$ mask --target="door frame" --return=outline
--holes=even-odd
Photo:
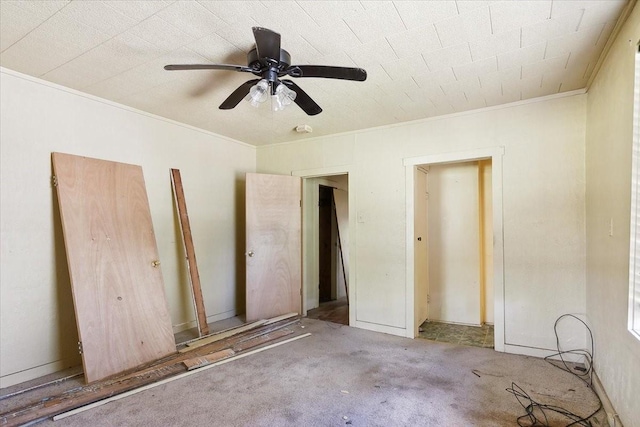
[[[424,167],[424,165],[418,165],[413,168],[414,173],[417,173],[414,176],[414,204],[416,200],[415,188],[415,178],[419,172],[424,174],[426,195],[425,193],[426,207],[426,215],[425,219],[426,223],[426,228],[424,238],[427,244],[426,252],[427,254],[426,259],[422,261],[426,267],[426,294],[428,299],[429,291],[429,268],[428,259],[429,255],[428,246],[429,239],[428,214],[429,207],[428,194],[428,188],[429,180],[428,182],[429,166]],[[414,294],[416,285],[415,282],[415,244],[414,246],[414,286]],[[415,232],[415,214],[412,220],[414,220],[413,227],[414,234],[411,239],[416,239]],[[428,320],[429,314],[429,307],[427,303],[426,314]],[[420,325],[414,325],[418,330]],[[414,320],[416,313],[414,312]],[[415,210],[415,203],[414,205],[414,212]],[[414,303],[415,305],[415,296],[414,298]],[[414,311],[416,309],[414,305]],[[416,331],[416,337],[418,332]]]
[[[302,178],[302,282],[302,315],[306,316],[308,308],[307,301],[309,287],[317,285],[317,274],[313,274],[318,271],[318,259],[311,254],[307,242],[313,241],[313,233],[317,231],[317,223],[310,219],[316,217],[312,214],[317,208],[317,200],[309,194],[308,179],[328,177],[335,175],[348,175],[347,189],[349,196],[349,205],[348,209],[349,221],[349,260],[350,266],[348,279],[349,287],[349,325],[356,325],[356,317],[357,286],[355,274],[356,266],[356,253],[355,218],[353,208],[355,204],[355,195],[352,189],[353,170],[351,166],[338,166],[331,167],[292,171],[291,176],[298,176]]]
[[[406,197],[406,278],[406,337],[415,338],[418,334],[419,325],[415,324],[415,311],[414,242],[414,218],[415,214],[414,199],[414,168],[420,165],[443,164],[488,159],[492,159],[492,192],[493,214],[494,256],[493,262],[494,276],[494,347],[496,351],[505,352],[505,336],[504,277],[504,241],[503,234],[502,164],[505,148],[500,146],[457,152],[447,152],[402,159],[405,167]]]

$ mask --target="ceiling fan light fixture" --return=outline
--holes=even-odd
[[[296,92],[290,89],[281,83],[277,87],[274,94],[271,96],[272,101],[271,105],[273,111],[279,111],[283,110],[286,106],[290,105],[295,99],[297,94]]]
[[[255,85],[251,87],[249,92],[245,98],[253,107],[259,107],[259,105],[267,100],[269,91],[269,85],[268,80],[262,79]]]

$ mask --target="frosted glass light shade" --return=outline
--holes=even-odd
[[[262,103],[266,101],[268,97],[269,89],[269,84],[264,78],[255,85],[251,87],[249,93],[245,98],[252,106],[257,107]]]

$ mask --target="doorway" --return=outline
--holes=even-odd
[[[484,218],[491,216],[491,193],[484,188],[491,185],[491,160],[482,160],[430,166],[426,175],[428,192],[427,212],[416,212],[417,216],[427,216],[428,230],[427,237],[428,290],[426,299],[428,319],[439,322],[477,326],[487,323],[493,324],[493,302],[486,291],[492,292],[492,248],[485,240],[493,235],[490,222],[485,222]]]
[[[335,246],[337,230],[337,226],[335,218],[335,208],[333,198],[333,188],[327,186],[319,185],[318,216],[319,222],[318,226],[319,238],[318,258],[319,270],[319,304],[321,304],[332,301],[336,299],[336,282],[335,278],[336,266],[334,261],[336,256],[336,246]]]
[[[309,221],[304,228],[306,253],[304,262],[306,272],[312,274],[305,274],[310,280],[305,281],[307,317],[345,325],[349,325],[349,310],[348,287],[349,280],[348,231],[348,174],[307,178],[304,185],[306,197],[314,201],[313,203],[305,202],[306,212],[303,206],[303,217]]]
[[[426,244],[417,240],[415,255],[416,283],[421,291],[417,296],[416,304],[419,309],[419,336],[428,339],[485,347],[493,347],[493,272],[492,221],[484,220],[492,217],[491,188],[491,159],[417,167],[425,172],[417,178],[415,211],[416,234],[426,234]],[[428,272],[420,274],[427,267]],[[424,250],[417,249],[426,246]]]
[[[491,314],[493,314],[493,338],[495,351],[504,351],[505,346],[504,331],[504,276],[503,259],[504,255],[502,205],[502,168],[503,146],[460,152],[455,152],[408,158],[403,161],[406,169],[407,245],[407,337],[419,337],[419,326],[427,319],[437,319],[452,323],[458,323],[475,328],[483,324],[491,323]],[[459,203],[460,194],[455,202],[449,204],[452,211],[446,215],[430,206],[422,211],[428,212],[427,222],[432,224],[431,228],[420,230],[418,210],[420,203],[431,204],[434,190],[431,186],[437,181],[433,177],[428,183],[426,175],[435,167],[464,163],[475,164],[476,170],[474,174],[477,184],[469,190],[476,194],[474,203],[483,214],[470,221],[475,227],[475,237],[470,239],[470,232],[462,233],[464,250],[474,249],[477,268],[470,292],[475,300],[470,311],[473,317],[455,317],[455,313],[466,315],[466,306],[455,306],[460,302],[447,296],[444,306],[435,299],[436,286],[432,282],[439,273],[433,264],[433,254],[428,254],[425,266],[421,261],[420,237],[427,236],[426,252],[434,252],[431,242],[440,240],[441,244],[448,245],[452,240],[440,235],[456,213],[467,209]],[[460,261],[453,261],[441,275],[448,278],[454,270],[448,267],[460,268]],[[419,169],[423,171],[425,185],[421,185]],[[439,257],[443,253],[441,245],[435,255]],[[440,221],[440,227],[433,228],[433,221]],[[419,198],[421,190],[424,195],[424,203]],[[490,171],[490,179],[485,175]],[[454,234],[457,227],[453,226]]]

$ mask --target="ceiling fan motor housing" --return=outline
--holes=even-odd
[[[258,55],[257,48],[253,48],[247,55],[247,62],[250,68],[254,70],[254,74],[260,76],[265,80],[269,82],[271,87],[271,93],[273,96],[278,85],[278,77],[287,74],[286,71],[289,67],[291,63],[291,55],[285,50],[280,48],[280,53],[278,61],[273,58],[264,57],[260,58]]]
[[[291,55],[285,50],[280,48],[280,56],[277,61],[273,58],[259,58],[256,47],[247,53],[247,62],[252,69],[256,70],[256,72],[261,73],[265,71],[265,67],[270,68],[275,68],[279,74],[288,68],[291,64]]]

